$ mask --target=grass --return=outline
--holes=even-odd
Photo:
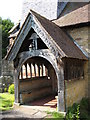
[[[48,114],[46,119],[44,120],[52,120],[53,117],[55,120],[64,120],[64,118],[65,118],[63,114],[56,112],[57,111],[51,112],[47,111],[47,115]],[[48,118],[48,115],[50,115],[50,118]]]
[[[14,101],[14,94],[4,93],[0,93],[0,111],[10,110],[12,108]]]

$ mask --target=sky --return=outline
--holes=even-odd
[[[22,7],[23,0],[0,0],[0,17],[2,17],[2,19],[7,19],[8,18],[13,22],[15,23],[13,24],[19,23],[17,22],[21,19]]]

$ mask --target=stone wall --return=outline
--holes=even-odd
[[[6,92],[7,91],[9,86],[14,83],[14,78],[13,80],[14,74],[13,62],[9,61],[7,61],[3,60],[2,63],[2,71],[1,69],[2,73],[1,71],[0,82],[0,92]],[[6,90],[5,91],[5,89],[6,89]]]
[[[86,26],[82,26],[84,27],[69,27],[66,29],[64,30],[66,30],[69,35],[70,33],[70,35],[78,44],[83,50],[87,55],[87,57],[89,52],[90,54],[90,50],[88,46],[88,45],[90,41],[89,40],[89,35],[90,27]]]
[[[2,76],[12,76],[13,77],[14,70],[13,61],[11,61],[3,60],[2,63]]]
[[[1,76],[0,79],[0,93],[7,92],[10,85],[14,83],[13,78],[14,77],[8,76]]]
[[[57,18],[57,0],[52,0],[52,2],[49,0],[24,0],[23,4],[22,15],[22,21],[21,22],[22,24],[27,15],[30,10],[31,9],[35,11],[48,19],[52,20]]]
[[[88,96],[90,99],[90,95],[88,91],[90,91],[90,46],[89,48],[90,44],[89,46],[90,42],[89,35],[90,37],[89,33],[90,35],[90,27],[86,25],[87,26],[82,26],[72,27],[68,27],[65,29],[67,32],[75,41],[80,47],[84,52],[85,54],[89,59],[87,66],[86,70],[87,68],[87,78],[88,82],[87,91]]]
[[[20,103],[25,103],[35,100],[39,98],[41,98],[48,95],[52,94],[52,83],[51,79],[49,79],[46,77],[42,77],[40,78],[36,78],[28,79],[30,78],[23,80],[25,79],[21,80],[20,81]]]
[[[75,103],[81,102],[79,101],[84,97],[86,97],[86,84],[87,84],[85,79],[80,78],[82,79],[77,79],[73,80],[65,81],[65,85],[66,89],[65,88],[66,99],[65,97],[66,103],[66,108],[73,105]]]

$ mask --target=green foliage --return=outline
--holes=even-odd
[[[56,111],[52,112],[47,111],[47,114],[51,115],[51,119],[50,118],[44,119],[46,120],[52,120],[52,118],[55,118],[55,120],[64,120],[64,115],[62,113],[54,112]]]
[[[78,105],[76,110],[75,115],[76,120],[80,120],[80,105]]]
[[[3,58],[6,54],[7,49],[5,48],[7,47],[9,42],[8,39],[9,33],[8,33],[10,30],[14,25],[14,23],[12,23],[10,19],[1,20],[3,19],[0,17],[0,27],[2,30],[2,56]]]
[[[90,109],[89,104],[89,99],[87,98],[83,98],[80,103],[80,118],[85,120],[89,120],[90,116],[89,112],[90,113],[89,107]]]
[[[83,98],[79,104],[76,104],[76,103],[72,105],[74,106],[70,107],[69,106],[66,116],[66,120],[89,120],[90,118],[89,112],[90,114],[89,107],[89,99],[85,98]]]
[[[4,93],[0,93],[0,110],[4,111],[7,110],[11,109],[13,105],[14,101],[14,94]]]
[[[80,103],[81,109],[85,109],[88,110],[89,106],[89,99],[87,98],[83,98]]]
[[[56,112],[48,112],[46,113],[50,115],[50,118],[44,119],[46,120],[52,120],[52,118],[55,118],[57,120],[90,120],[90,105],[89,107],[90,103],[88,102],[90,102],[88,98],[84,98],[79,102],[81,103],[76,104],[78,103],[75,103],[70,107],[68,109],[65,117],[63,116],[64,115]]]
[[[7,92],[7,88],[4,88],[4,92]]]
[[[14,94],[14,84],[13,84],[9,86],[8,91],[10,94]]]
[[[74,105],[73,103],[73,106],[68,108],[68,111],[66,115],[66,120],[70,120],[68,119],[75,120],[73,119],[78,120],[79,120],[80,116],[80,105],[79,105],[75,103]]]

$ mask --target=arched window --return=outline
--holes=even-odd
[[[19,79],[23,79],[35,77],[43,77],[47,76],[48,78],[48,71],[47,67],[43,64],[39,64],[35,63],[34,64],[32,63],[28,63],[24,65],[21,67],[21,70],[19,75]]]
[[[43,73],[42,66],[41,64],[40,67],[40,77],[44,75],[41,74]]]
[[[46,76],[46,69],[45,71],[46,68],[44,64],[43,67],[43,76]]]
[[[22,67],[23,79],[26,78],[26,68],[24,64]]]
[[[39,75],[39,69],[37,64],[35,64],[35,65],[36,77],[40,76]]]
[[[27,74],[28,78],[31,78],[31,73],[29,72],[31,72],[29,64],[27,64]]]
[[[35,69],[33,64],[31,64],[31,67],[32,77],[35,77]]]

